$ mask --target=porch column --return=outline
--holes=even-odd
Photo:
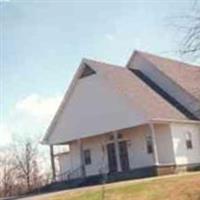
[[[113,131],[114,141],[115,149],[116,153],[117,167],[118,171],[121,172],[122,171],[121,166],[120,157],[119,148],[118,137],[118,133],[116,130],[114,133]]]
[[[51,161],[52,175],[53,180],[55,180],[56,176],[55,167],[54,152],[53,145],[50,145],[50,155]]]
[[[151,130],[151,134],[153,143],[153,149],[154,161],[156,166],[159,165],[159,160],[158,155],[157,144],[156,140],[155,131],[154,125],[151,121],[149,124]]]
[[[82,141],[80,138],[78,141],[80,156],[80,164],[81,172],[81,176],[84,177],[86,176],[85,167],[84,157],[83,152],[83,148]]]

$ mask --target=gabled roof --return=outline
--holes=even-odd
[[[145,114],[149,120],[158,118],[161,119],[170,119],[183,120],[187,119],[185,116],[165,100],[145,83],[135,75],[127,68],[117,66],[91,60],[85,59],[84,61],[92,68],[103,75],[117,91],[117,92],[125,97],[133,106],[137,105],[140,110],[145,113]]]
[[[101,78],[106,79],[108,83],[118,94],[122,96],[126,99],[128,104],[133,105],[133,108],[137,107],[139,111],[140,110],[147,120],[147,122],[150,120],[156,120],[156,119],[176,121],[179,120],[181,121],[188,120],[187,117],[178,110],[172,105],[164,99],[156,92],[137,76],[133,73],[127,68],[96,61],[88,59],[83,59],[65,96],[55,116],[50,125],[43,142],[46,142],[54,130],[54,128],[59,121],[59,118],[71,95],[73,90],[76,86],[76,84],[84,70],[85,67],[88,67],[94,70],[95,76],[101,76]],[[157,65],[162,65],[164,72],[175,78],[175,75],[177,75],[176,70],[180,70],[180,76],[183,78],[177,78],[176,81],[183,83],[183,86],[188,89],[191,89],[193,94],[199,99],[198,89],[200,84],[198,77],[195,73],[199,73],[199,69],[196,67],[190,67],[193,69],[187,69],[183,71],[179,69],[181,64],[177,64],[177,62],[166,59],[162,61],[157,57],[152,56],[149,54],[142,53],[142,56],[149,59]],[[183,77],[187,71],[192,77],[189,84],[184,83],[188,81]],[[176,63],[176,69],[172,69],[171,65],[173,61],[173,67]],[[169,65],[171,69],[167,69]]]
[[[153,64],[161,71],[175,82],[187,92],[200,101],[200,66],[188,64],[186,63],[170,59],[158,56],[143,52],[139,51],[135,51],[133,56],[138,55],[147,60]]]

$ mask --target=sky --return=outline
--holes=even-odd
[[[122,0],[52,0],[0,0],[0,39],[1,44],[0,85],[0,147],[9,144],[16,136],[23,137],[36,136],[40,138],[43,136],[71,80],[83,57],[90,58],[124,66],[135,49],[157,54],[163,56],[179,59],[183,59],[177,52],[182,35],[175,25],[184,15],[190,13],[194,6],[191,0]]]

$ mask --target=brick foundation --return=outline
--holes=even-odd
[[[174,174],[183,172],[192,171],[199,171],[200,169],[200,163],[196,164],[192,164],[184,165],[169,165],[155,166],[156,175],[158,176],[163,175]]]

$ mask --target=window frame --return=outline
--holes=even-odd
[[[87,165],[91,165],[92,164],[91,151],[90,149],[85,149],[84,151],[83,149],[84,160],[84,164]]]
[[[186,147],[188,150],[194,149],[193,148],[192,135],[192,133],[190,132],[186,132],[185,136],[186,140],[185,139]]]
[[[153,139],[151,135],[146,135],[145,139],[146,147],[146,152],[149,154],[153,154],[154,152],[153,143]]]

